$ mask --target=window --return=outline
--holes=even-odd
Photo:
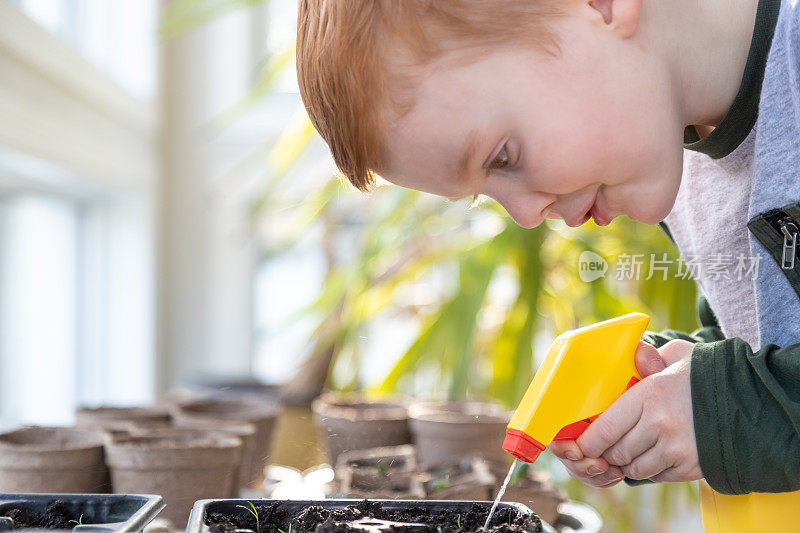
[[[0,3],[0,67],[4,81],[0,86],[0,340],[0,427],[20,423],[56,424],[71,422],[75,405],[90,403],[137,403],[152,399],[154,383],[153,198],[157,166],[154,153],[155,122],[151,106],[142,100],[152,95],[154,75],[141,74],[154,68],[154,33],[141,31],[142,24],[154,27],[155,1],[23,0],[15,3]],[[144,51],[137,61],[136,50]],[[143,41],[131,41],[133,34]]]

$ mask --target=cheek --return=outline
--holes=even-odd
[[[540,157],[536,160],[535,171],[539,176],[538,180],[547,192],[560,195],[569,194],[592,184],[613,184],[627,181],[634,172],[632,165],[633,160],[624,143],[612,135],[598,133],[592,128],[587,126],[582,129],[568,129],[554,128],[554,134],[538,145]]]

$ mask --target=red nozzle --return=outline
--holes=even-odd
[[[525,433],[511,428],[507,428],[506,436],[502,448],[509,453],[518,459],[527,463],[534,463],[540,454],[546,447]]]

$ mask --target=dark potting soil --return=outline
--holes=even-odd
[[[67,509],[67,505],[64,501],[58,500],[48,505],[44,513],[37,513],[18,508],[13,508],[0,512],[0,516],[11,518],[14,521],[14,530],[25,529],[54,529],[71,530],[77,525],[79,521],[83,524],[91,523],[84,517],[73,516]]]
[[[240,528],[260,533],[474,533],[481,531],[489,510],[490,505],[474,503],[466,513],[449,508],[435,513],[421,507],[413,507],[399,510],[383,509],[382,503],[364,500],[340,510],[332,510],[319,506],[310,506],[296,513],[290,513],[280,502],[256,507],[259,518],[257,528],[255,517],[250,514],[233,515],[211,511],[205,520],[213,533],[230,533]],[[510,533],[539,532],[542,528],[540,519],[536,515],[523,516],[512,508],[500,508],[495,513],[488,533]]]

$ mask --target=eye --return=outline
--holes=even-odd
[[[509,157],[507,147],[504,145],[495,157],[487,166],[487,170],[493,170],[505,168],[509,163]]]

